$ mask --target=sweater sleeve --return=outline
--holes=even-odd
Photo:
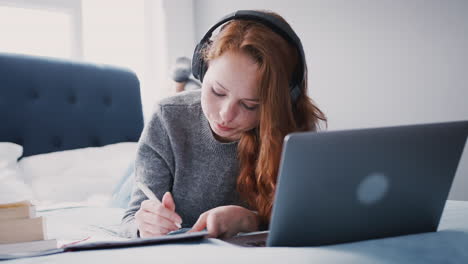
[[[155,194],[161,200],[165,192],[171,191],[173,183],[174,167],[174,159],[171,145],[167,131],[165,121],[163,115],[162,107],[160,105],[153,115],[151,120],[145,127],[139,141],[136,160],[135,161],[135,181],[139,181],[147,185]],[[130,201],[127,209],[124,214],[121,225],[121,235],[130,238],[137,238],[139,235],[135,220],[135,214],[140,208],[141,201],[148,199],[140,189],[134,184]]]

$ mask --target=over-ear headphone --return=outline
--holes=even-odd
[[[221,25],[231,20],[250,20],[258,22],[268,27],[276,33],[282,36],[286,40],[297,48],[300,59],[300,63],[293,76],[292,81],[290,84],[290,94],[292,102],[295,103],[301,92],[300,86],[304,80],[305,74],[305,58],[302,43],[297,35],[290,26],[274,16],[266,13],[250,10],[240,10],[225,16],[218,22],[212,26],[197,45],[195,48],[192,61],[192,72],[195,78],[202,82],[208,67],[204,60],[202,52],[208,42],[209,43],[212,33]]]

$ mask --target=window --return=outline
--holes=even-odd
[[[0,0],[0,52],[6,52],[67,58],[80,59],[82,54],[81,49],[81,44],[80,1],[45,1],[41,0],[33,1],[14,1]]]
[[[120,1],[106,0],[0,0],[0,52],[5,52],[54,57],[119,66],[131,69],[136,73],[139,79],[145,116],[149,114],[156,100],[166,95],[167,67],[165,39],[166,34],[164,21],[165,17],[161,1],[145,0],[124,0]]]

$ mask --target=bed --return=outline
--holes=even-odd
[[[143,127],[143,121],[138,78],[130,71],[120,68],[47,58],[10,54],[0,54],[0,142],[11,142],[14,151],[9,151],[15,172],[0,177],[2,183],[0,199],[15,195],[35,199],[39,205],[37,213],[47,217],[48,238],[57,238],[61,244],[80,241],[122,240],[118,235],[120,219],[123,214],[133,170],[133,161],[139,136]],[[11,260],[10,263],[88,263],[99,262],[126,263],[164,263],[249,263],[253,262],[276,263],[468,263],[468,201],[447,201],[438,232],[358,242],[322,247],[296,248],[243,248],[231,245],[215,239],[206,239],[196,242],[115,249],[74,252],[31,258]]]

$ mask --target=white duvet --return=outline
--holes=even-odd
[[[87,205],[97,205],[102,206],[107,204],[117,183],[124,175],[135,158],[137,143],[133,142],[126,142],[113,144],[101,147],[93,147],[55,152],[26,157],[17,162],[22,153],[22,147],[12,143],[0,142],[0,179],[2,183],[0,187],[0,202],[10,202],[19,200],[30,199],[37,205],[47,206],[64,203],[76,203]]]

